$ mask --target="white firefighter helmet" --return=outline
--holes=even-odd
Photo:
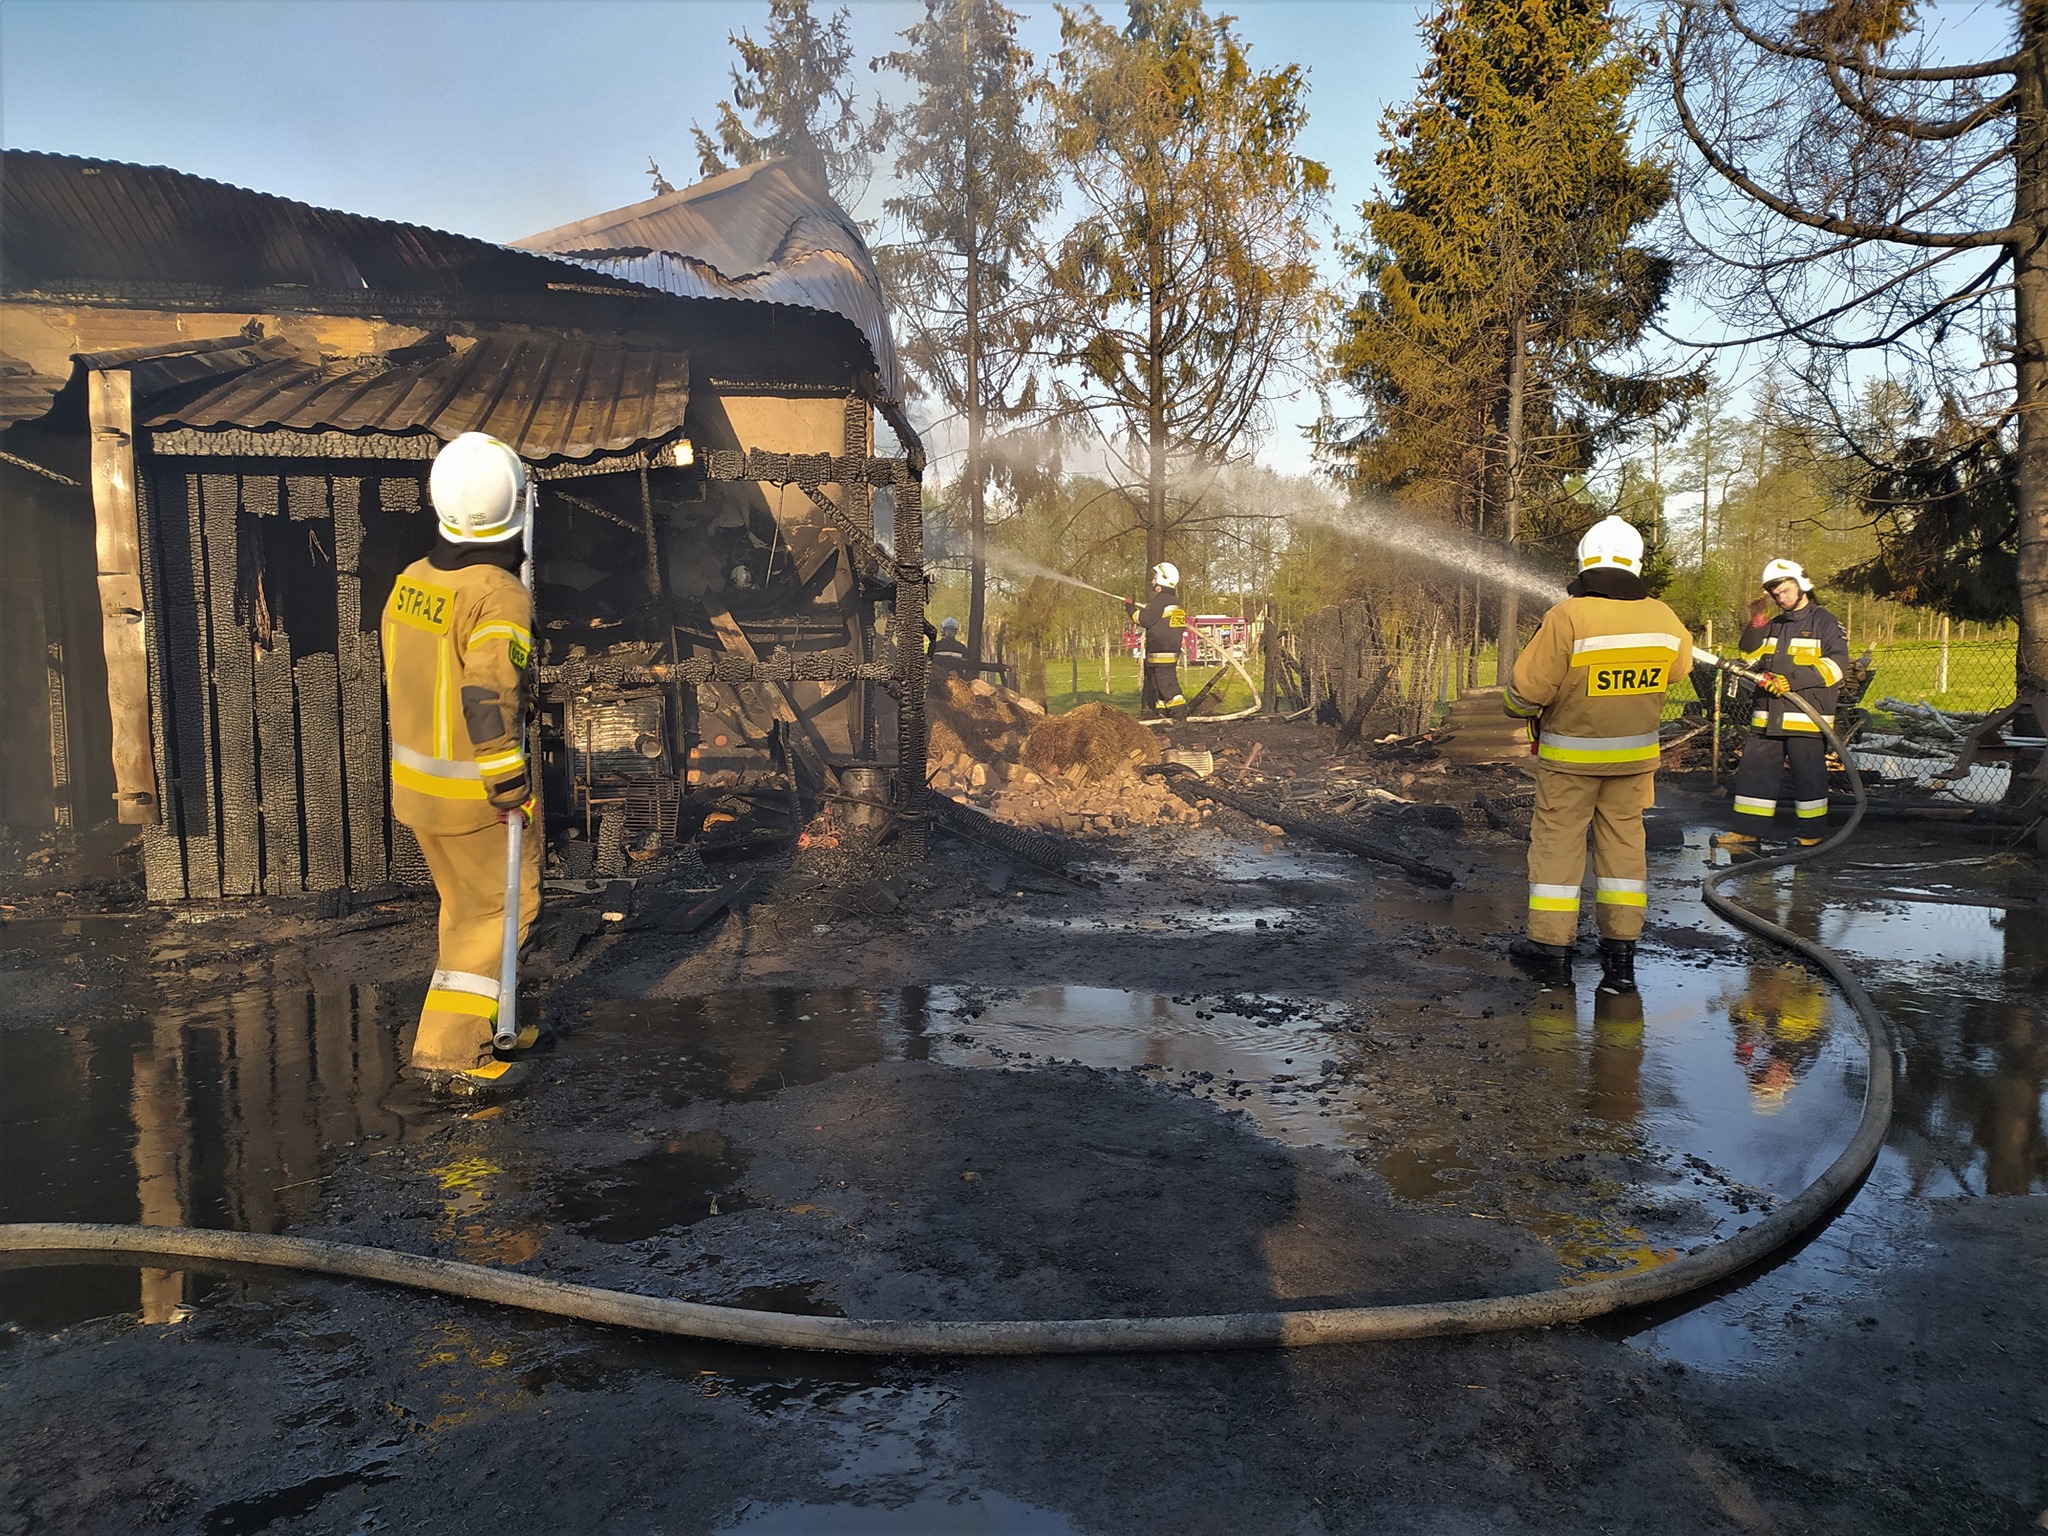
[[[950,633],[957,631],[959,627],[959,620],[952,616],[947,616],[942,621],[940,626],[941,632]]]
[[[1613,568],[1640,575],[1644,545],[1641,534],[1623,518],[1611,515],[1595,523],[1582,538],[1577,547],[1578,566],[1581,571],[1602,568]]]
[[[522,537],[529,514],[530,476],[512,448],[486,433],[464,432],[445,445],[435,456],[429,478],[430,497],[443,535],[457,543],[500,544]]]
[[[1180,573],[1174,564],[1162,561],[1154,566],[1151,571],[1151,578],[1155,585],[1166,588],[1177,588],[1180,578]]]
[[[1810,593],[1814,586],[1798,562],[1782,558],[1777,558],[1770,561],[1762,571],[1761,584],[1766,591],[1783,581],[1789,579],[1795,581],[1802,593]]]

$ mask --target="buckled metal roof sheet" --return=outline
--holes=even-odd
[[[515,247],[566,259],[592,271],[682,297],[735,299],[791,305],[838,315],[856,324],[868,342],[886,399],[901,401],[904,382],[875,265],[856,224],[816,181],[785,159],[752,164],[682,190],[524,238]]]
[[[0,288],[17,293],[163,284],[229,289],[297,288],[324,292],[545,293],[550,282],[590,281],[569,264],[462,235],[322,208],[169,169],[29,151],[0,150]]]
[[[63,379],[37,374],[29,363],[0,353],[0,431],[20,421],[37,419],[47,414],[64,383]]]
[[[138,408],[145,426],[401,434],[427,432],[445,441],[471,429],[495,435],[533,464],[628,452],[672,439],[682,432],[689,393],[688,358],[683,352],[637,349],[550,337],[498,335],[484,338],[451,355],[403,366],[336,374],[293,359],[266,359],[206,389]]]

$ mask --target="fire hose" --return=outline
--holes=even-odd
[[[1876,1158],[1892,1113],[1894,1049],[1886,1020],[1844,962],[1832,951],[1750,911],[1719,890],[1724,881],[1816,859],[1845,844],[1862,819],[1867,797],[1855,763],[1816,708],[1792,693],[1841,756],[1855,796],[1855,810],[1841,829],[1819,845],[1718,870],[1703,883],[1703,899],[1720,916],[1811,961],[1837,983],[1865,1030],[1868,1064],[1859,1123],[1843,1149],[1806,1188],[1737,1234],[1653,1269],[1529,1293],[1471,1300],[1185,1316],[986,1321],[902,1321],[800,1316],[626,1293],[444,1259],[315,1238],[257,1233],[108,1224],[30,1223],[0,1225],[0,1254],[45,1256],[52,1263],[74,1254],[259,1266],[379,1282],[571,1319],[704,1340],[798,1350],[929,1356],[1036,1355],[1297,1347],[1464,1335],[1573,1323],[1671,1300],[1739,1275],[1803,1234],[1853,1192]],[[1754,678],[1757,674],[1709,655],[1716,667]]]

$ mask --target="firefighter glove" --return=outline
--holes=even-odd
[[[488,800],[493,808],[502,812],[522,811],[527,809],[531,801],[531,793],[527,772],[522,768],[513,774],[490,785],[488,789]]]
[[[1790,680],[1780,673],[1766,673],[1763,678],[1760,685],[1764,690],[1777,697],[1783,697],[1790,692]]]

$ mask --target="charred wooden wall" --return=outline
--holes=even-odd
[[[81,484],[64,484],[0,461],[0,580],[0,775],[0,824],[25,830],[85,830],[109,818],[113,812],[106,682],[94,581],[93,511],[89,491]],[[62,462],[82,474],[82,453],[67,460],[55,442],[17,443],[32,463]]]
[[[421,514],[424,466],[295,465],[288,475],[258,461],[153,458],[142,475],[152,726],[163,816],[143,831],[148,895],[155,900],[367,889],[391,882],[426,883],[427,871],[414,839],[388,816],[379,610],[397,571],[432,545],[433,523]]]

